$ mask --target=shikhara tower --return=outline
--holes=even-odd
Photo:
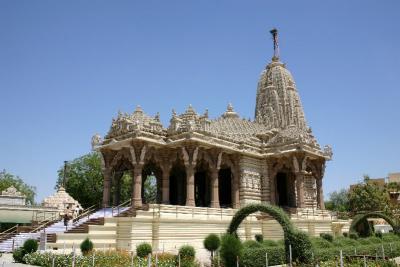
[[[273,30],[274,48],[274,56],[263,72],[258,83],[254,121],[243,119],[235,112],[233,106],[229,104],[225,113],[215,119],[210,119],[206,110],[204,114],[198,114],[191,105],[183,114],[172,113],[169,126],[165,128],[161,123],[159,115],[149,116],[139,106],[132,114],[120,113],[112,122],[110,130],[103,140],[98,134],[92,138],[92,146],[101,153],[104,178],[103,206],[116,205],[121,202],[120,195],[121,187],[128,186],[120,181],[124,173],[130,173],[131,206],[135,209],[142,208],[148,204],[143,195],[144,180],[153,175],[157,178],[157,204],[219,208],[237,208],[251,202],[264,202],[281,206],[294,213],[300,213],[307,209],[324,210],[322,183],[326,161],[331,159],[332,151],[328,145],[322,150],[307,124],[297,89],[293,77],[279,58],[277,30]]]

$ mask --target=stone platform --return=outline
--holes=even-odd
[[[105,250],[116,249],[135,251],[136,245],[143,242],[151,243],[155,251],[176,252],[181,245],[188,244],[194,246],[201,254],[205,253],[203,249],[203,240],[210,233],[221,234],[225,232],[237,209],[224,209],[163,205],[154,204],[150,206],[148,211],[137,210],[135,217],[115,217],[105,218],[104,225],[89,225],[88,233],[57,233],[56,242],[47,244],[48,249],[56,249],[60,252],[70,252],[74,246],[78,248],[81,242],[88,236],[93,242],[95,249]],[[326,211],[304,211],[291,215],[291,219],[295,226],[313,236],[317,236],[321,233],[334,233],[339,234],[343,231],[347,231],[351,222],[336,219]],[[279,224],[273,219],[258,213],[247,217],[237,232],[242,240],[254,239],[254,234],[263,234],[265,239],[279,240],[284,236]]]

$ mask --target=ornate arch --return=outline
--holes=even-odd
[[[236,213],[232,219],[227,231],[228,234],[232,234],[237,236],[237,230],[244,219],[251,214],[257,212],[261,212],[266,213],[278,222],[281,226],[283,230],[284,234],[285,248],[287,261],[289,258],[289,244],[292,248],[293,261],[297,261],[302,263],[306,263],[311,260],[312,252],[312,245],[310,240],[307,234],[296,229],[285,212],[279,207],[266,204],[251,204],[242,208],[238,211]]]
[[[131,166],[132,164],[132,160],[128,150],[123,149],[119,151],[118,151],[114,157],[113,158],[109,165],[110,170],[115,170],[115,168],[120,164],[124,162],[128,162]]]

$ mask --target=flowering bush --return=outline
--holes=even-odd
[[[94,252],[85,256],[81,255],[75,255],[75,267],[91,267],[94,259],[95,265],[97,267],[131,267],[132,256],[130,253],[122,251],[100,252]],[[47,252],[42,253],[38,252],[24,255],[24,261],[28,264],[47,267],[51,267],[53,259],[56,267],[72,266],[73,255],[71,254],[64,255]],[[158,255],[157,254],[158,266],[161,267],[176,267],[176,256],[168,253],[163,253]],[[148,259],[146,258],[140,258],[135,256],[133,259],[133,266],[137,267],[142,266],[146,266]],[[155,266],[156,259],[154,255],[151,260],[152,262],[152,266]]]

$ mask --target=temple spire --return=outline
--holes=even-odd
[[[279,53],[278,35],[278,30],[275,28],[274,28],[269,32],[272,34],[274,47],[274,54],[272,59],[274,60],[272,61],[278,61],[280,56]]]

